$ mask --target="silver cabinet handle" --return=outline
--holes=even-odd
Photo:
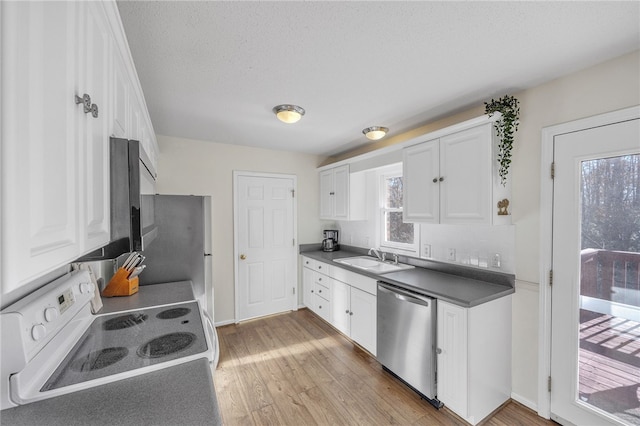
[[[92,108],[91,99],[89,95],[85,93],[81,98],[77,95],[75,95],[75,103],[78,104],[83,104],[83,107],[84,113],[90,113]]]
[[[82,97],[75,95],[75,104],[83,104],[83,109],[84,113],[90,113],[94,118],[98,118],[99,114],[98,106],[96,104],[92,104],[91,101],[90,95],[85,93]]]

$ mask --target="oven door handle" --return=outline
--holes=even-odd
[[[206,311],[203,311],[203,315],[205,319],[205,325],[206,331],[210,338],[211,343],[213,346],[212,351],[213,349],[213,359],[212,363],[216,368],[219,358],[219,345],[217,333],[214,325],[212,320]]]

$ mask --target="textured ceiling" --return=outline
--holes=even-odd
[[[118,5],[156,134],[325,155],[335,154],[368,143],[361,130],[372,125],[389,126],[391,136],[452,113],[479,105],[490,98],[519,91],[640,48],[640,2],[334,2],[248,2],[118,1]],[[279,122],[271,111],[275,104],[294,103],[308,111],[300,122],[290,125]]]

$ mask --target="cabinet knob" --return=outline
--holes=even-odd
[[[344,312],[347,314],[349,314],[349,310],[348,309]]]
[[[314,290],[311,290],[311,293],[314,293]]]
[[[319,281],[322,281],[322,278],[318,278]]]
[[[335,192],[330,192],[329,195],[335,195]]]
[[[349,315],[352,316],[353,314],[352,310],[351,312],[350,310]]]
[[[436,354],[440,354],[442,353],[442,349],[440,348],[436,348]]]
[[[440,182],[444,181],[444,177],[440,177],[439,180]]]
[[[319,293],[322,293],[322,290],[319,290]]]
[[[246,259],[246,255],[245,254],[241,254],[240,257],[241,260],[245,260]]]
[[[438,178],[434,178],[433,181],[433,183],[437,183],[438,182]]]
[[[77,95],[75,95],[75,103],[78,104],[83,104],[83,109],[85,113],[87,113],[91,112],[92,105],[90,95],[89,95],[85,93],[81,98]]]
[[[319,309],[322,309],[322,307],[323,306],[319,305]]]
[[[99,110],[97,105],[91,103],[91,99],[89,95],[85,93],[82,97],[75,95],[75,104],[83,104],[83,113],[90,113],[94,118],[98,118],[99,114]]]

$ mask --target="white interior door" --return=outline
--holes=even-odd
[[[639,253],[640,241],[640,120],[636,119],[555,136],[553,145],[555,169],[553,188],[553,237],[552,258],[553,284],[551,292],[551,418],[564,424],[592,425],[611,424],[640,424],[640,324],[636,315],[640,312]]]
[[[295,184],[293,177],[286,178],[236,174],[235,184],[236,210],[235,214],[236,234],[236,320],[239,321],[295,309],[297,296],[295,290],[297,286],[295,238],[294,196]]]

